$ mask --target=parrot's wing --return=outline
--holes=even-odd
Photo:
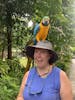
[[[33,35],[36,36],[37,32],[40,30],[40,26],[41,25],[37,24],[34,29]]]

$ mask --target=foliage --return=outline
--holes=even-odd
[[[75,47],[72,47],[71,49],[74,55],[75,55]]]
[[[0,59],[0,76],[3,75],[9,74],[8,73],[9,68],[10,69],[7,63],[3,61]]]
[[[24,75],[24,72],[25,68],[21,68],[21,65],[20,67],[18,59],[14,59],[12,60],[8,60],[4,61],[0,60],[0,65],[1,63],[0,69],[1,73],[0,71],[0,91],[1,89],[0,94],[0,99],[3,100],[15,100],[15,99],[17,96],[19,90],[23,75]]]
[[[32,39],[32,33],[27,26],[24,25],[28,23],[25,22],[16,22],[13,27],[13,31],[12,29],[13,35],[13,47],[17,48],[16,47],[16,46],[20,49],[24,48],[26,44],[27,40],[28,42],[31,37]],[[22,19],[20,17],[20,20],[19,21]]]
[[[22,67],[26,67],[27,63],[27,57],[23,57],[19,59],[20,64]]]
[[[0,2],[0,9],[1,7],[0,12],[1,10],[0,14],[1,16],[0,17],[0,21],[1,31],[0,29],[1,41],[3,40],[1,39],[5,37],[6,38],[5,41],[6,40],[4,43],[4,41],[1,43],[1,47],[3,42],[3,47],[2,46],[3,50],[2,52],[4,52],[5,48],[6,47],[7,47],[8,53],[7,51],[8,57],[8,59],[11,59],[12,57],[12,41],[14,41],[12,37],[13,33],[12,32],[13,27],[16,21],[17,17],[24,17],[23,16],[27,19],[29,19],[33,14],[34,9],[33,8],[35,1],[35,0],[30,1],[28,0],[21,0],[23,1],[19,0],[6,0],[2,1],[2,0]],[[22,37],[24,36],[20,35],[18,36],[20,40],[22,40]],[[21,42],[23,41],[20,41],[19,41],[20,44],[20,45],[23,43],[20,43]],[[5,46],[4,44],[5,44],[6,41],[7,45]],[[15,19],[12,17],[16,17]],[[4,29],[6,29],[5,31],[4,33]],[[22,32],[21,30],[20,32]]]
[[[0,95],[0,99],[2,100],[6,100],[4,99],[9,100],[15,100],[16,94],[17,96],[17,91],[19,91],[19,84],[15,83],[19,80],[17,78],[11,77],[7,75],[6,76],[2,76],[2,78],[0,78],[0,90],[1,88]]]

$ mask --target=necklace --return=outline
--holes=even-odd
[[[46,72],[42,74],[41,75],[37,69],[37,72],[40,77],[44,77],[48,75],[50,71],[50,67],[49,67],[47,72]]]
[[[47,73],[39,74],[40,77],[46,76],[44,75],[48,75],[49,72],[45,72]]]

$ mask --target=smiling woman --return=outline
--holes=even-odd
[[[31,46],[29,46],[25,49],[27,50],[26,52],[27,56],[28,56],[35,60],[34,61],[36,64],[36,66],[32,68],[25,74],[21,85],[19,94],[18,95],[17,100],[73,100],[72,97],[72,91],[70,82],[68,78],[65,73],[66,72],[64,72],[60,69],[58,67],[54,66],[54,63],[58,60],[58,56],[54,50],[53,49],[51,42],[45,41],[41,41],[39,42],[35,45]]]

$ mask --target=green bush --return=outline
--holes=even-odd
[[[59,62],[61,61],[57,62],[57,64],[56,65],[61,69],[67,73],[67,75],[69,75],[70,67],[70,63],[68,62]]]
[[[19,63],[18,59],[14,59],[12,60],[8,60],[4,61],[0,60],[0,100],[15,100],[16,97],[19,91],[20,86],[22,79],[22,78],[24,74],[25,68],[21,68],[20,64]]]
[[[0,91],[1,89],[0,94],[0,99],[3,100],[15,100],[16,94],[17,96],[17,91],[19,91],[19,83],[16,81],[19,81],[17,78],[11,77],[8,75],[4,76],[3,75],[1,79],[0,77]]]
[[[71,58],[72,60],[71,54],[69,55],[65,54],[67,55],[60,56],[60,57],[56,64],[58,67],[67,73],[67,75],[69,75],[71,63]]]
[[[75,47],[70,48],[72,49],[74,56],[75,54]]]
[[[2,61],[0,58],[0,76],[3,75],[8,74],[8,70],[10,69],[7,63],[8,62]]]

